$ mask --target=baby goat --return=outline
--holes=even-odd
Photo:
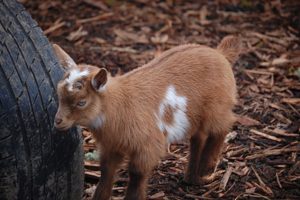
[[[186,138],[190,138],[190,156],[185,179],[188,183],[199,184],[204,176],[212,172],[216,164],[226,135],[235,120],[232,110],[236,101],[236,85],[231,65],[238,57],[240,49],[240,41],[235,37],[229,36],[224,38],[216,50],[205,46],[192,44],[175,47],[165,52],[147,64],[124,75],[115,77],[110,77],[105,69],[83,64],[78,65],[58,46],[54,44],[54,49],[61,64],[66,70],[64,78],[58,84],[59,107],[55,119],[55,127],[64,131],[77,124],[89,128],[99,145],[101,154],[101,177],[93,198],[95,200],[110,200],[113,183],[113,175],[125,156],[129,158],[129,182],[125,200],[141,200],[147,198],[145,193],[148,177],[153,168],[164,154],[168,144]]]

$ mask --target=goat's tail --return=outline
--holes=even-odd
[[[238,58],[241,52],[242,48],[242,44],[240,38],[235,36],[227,36],[225,37],[224,37],[219,45],[218,44],[217,50],[225,56],[232,65]]]

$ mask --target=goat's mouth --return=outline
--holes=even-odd
[[[61,131],[65,131],[71,128],[72,127],[66,127],[68,126],[64,127],[56,127],[57,130]]]
[[[74,125],[72,124],[68,125],[62,124],[64,125],[54,125],[57,130],[61,131],[65,131],[69,129]]]

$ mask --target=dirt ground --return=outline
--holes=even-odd
[[[299,141],[300,123],[300,14],[300,1],[256,1],[246,0],[190,1],[179,0],[153,1],[142,0],[130,1],[105,0],[101,1],[91,0],[21,0],[25,6],[51,41],[60,45],[78,62],[83,62],[106,68],[114,74],[119,70],[124,73],[142,65],[165,50],[177,45],[187,43],[196,43],[215,47],[225,35],[233,34],[241,36],[244,44],[244,51],[234,68],[238,89],[239,101],[234,110],[239,119],[229,134],[228,141],[224,146],[222,158],[215,172],[216,177],[209,183],[201,186],[190,186],[182,182],[188,154],[188,143],[184,142],[170,147],[171,154],[160,162],[149,181],[148,199],[300,199],[300,161],[299,157],[300,145]],[[98,171],[99,167],[97,161],[85,160],[85,192],[84,199],[89,199],[92,190],[100,175]],[[122,199],[128,179],[127,171],[122,169],[116,179],[113,191],[115,199]],[[85,152],[93,152],[95,144],[89,133],[83,131]]]

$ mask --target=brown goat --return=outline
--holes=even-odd
[[[58,46],[54,44],[54,49],[66,73],[63,80],[58,83],[58,90],[59,106],[55,120],[55,126],[59,129],[64,130],[76,125],[88,127],[99,145],[101,156],[101,177],[93,198],[95,200],[103,200],[110,199],[113,182],[113,175],[125,156],[129,158],[129,175],[130,179],[125,200],[141,200],[147,198],[145,193],[148,177],[153,168],[164,154],[168,144],[186,138],[190,138],[190,156],[185,179],[188,183],[199,184],[204,176],[212,172],[218,159],[225,137],[235,120],[232,110],[236,101],[236,85],[230,62],[234,62],[237,58],[240,50],[240,41],[235,37],[229,36],[224,38],[216,50],[205,46],[195,44],[178,46],[167,51],[147,64],[124,75],[115,77],[110,77],[105,69],[83,64],[78,65]]]

